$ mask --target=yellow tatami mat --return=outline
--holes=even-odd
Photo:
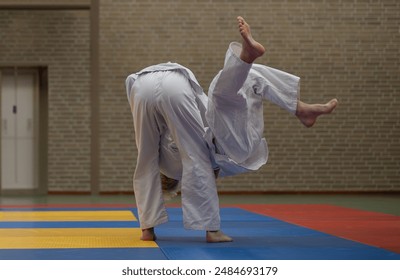
[[[0,229],[0,249],[34,249],[77,248],[137,248],[144,247],[151,248],[158,247],[156,243],[152,241],[140,241],[141,229],[137,228],[36,228],[34,229],[30,228],[28,229]]]
[[[135,221],[137,220],[131,211],[0,211],[0,221],[10,221],[14,222],[31,221],[60,221],[58,222],[67,221]]]

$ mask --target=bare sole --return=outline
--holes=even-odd
[[[243,17],[238,16],[237,19],[238,23],[239,31],[242,37],[242,51],[240,57],[242,60],[248,63],[253,63],[254,60],[261,56],[265,53],[265,48],[258,42],[253,38],[251,32],[250,27],[247,23],[243,18]]]

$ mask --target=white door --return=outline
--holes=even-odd
[[[36,73],[28,71],[3,72],[1,76],[1,190],[33,189],[36,187],[35,180],[35,172],[34,159],[35,151],[34,147],[35,143],[34,126],[34,100],[37,84]]]

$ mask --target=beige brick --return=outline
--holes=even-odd
[[[306,129],[292,116],[270,104],[264,105],[265,133],[270,149],[270,162],[256,172],[218,180],[219,191],[371,191],[400,190],[400,85],[399,71],[400,49],[400,2],[393,0],[369,1],[277,1],[250,1],[204,0],[148,1],[100,0],[100,84],[99,88],[100,108],[100,191],[131,191],[137,152],[135,147],[132,119],[125,93],[124,82],[127,75],[149,65],[169,61],[178,62],[192,69],[206,92],[213,77],[222,67],[225,52],[229,42],[239,40],[235,18],[242,14],[249,22],[255,37],[266,45],[267,53],[258,62],[301,76],[301,98],[307,102],[324,102],[335,96],[341,103],[333,115],[322,117],[312,129]],[[49,65],[49,186],[51,190],[90,190],[90,140],[89,11],[12,11],[0,10],[0,64],[19,63]]]

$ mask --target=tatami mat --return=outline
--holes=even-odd
[[[279,219],[270,215],[258,214],[244,209],[239,206],[233,207],[221,208],[222,230],[233,238],[235,242],[212,244],[205,242],[205,232],[187,230],[183,228],[181,208],[168,208],[169,222],[155,228],[158,238],[156,242],[145,242],[140,240],[140,232],[136,208],[118,207],[114,206],[107,209],[103,204],[101,209],[97,209],[92,206],[86,212],[81,205],[79,209],[70,208],[68,209],[48,208],[44,210],[27,209],[23,210],[15,208],[0,212],[0,259],[126,259],[131,259],[214,260],[269,260],[340,260],[357,259],[361,260],[374,259],[400,259],[400,254],[391,251],[326,233]],[[351,227],[351,220],[347,226]]]
[[[303,227],[294,225],[271,217],[257,214],[238,208],[222,208],[221,211],[223,231],[235,240],[230,243],[210,244],[204,243],[204,232],[182,230],[179,220],[181,216],[181,208],[169,209],[170,222],[158,228],[159,239],[157,243],[168,259],[217,259],[228,260],[233,259],[242,260],[261,259],[300,260],[338,260],[343,259],[347,260],[388,259],[400,259],[400,254],[341,238]]]
[[[123,229],[113,228],[69,228],[43,229],[33,228],[31,229],[0,229],[0,248],[7,249],[32,249],[55,248],[59,249],[64,248],[128,248],[151,247],[157,247],[156,242],[140,241],[141,231],[139,228],[127,228]]]
[[[134,220],[135,222],[136,218],[131,211],[0,211],[0,221],[67,221],[130,221]]]
[[[287,222],[344,238],[396,252],[400,254],[400,217],[393,215],[330,205],[322,205],[318,204],[312,205],[299,205],[291,204],[289,205],[240,205],[241,209],[246,209],[260,214],[274,217]]]

